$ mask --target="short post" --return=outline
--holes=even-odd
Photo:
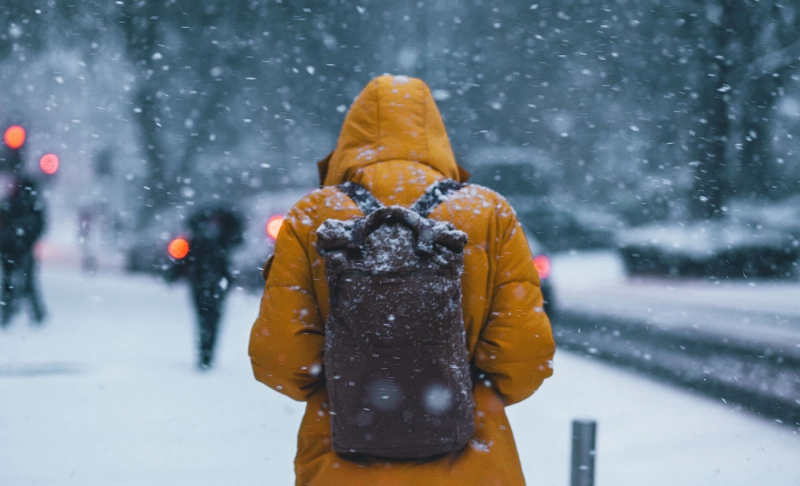
[[[595,448],[597,423],[592,420],[574,420],[572,423],[572,449],[571,472],[571,486],[594,486],[596,449]]]

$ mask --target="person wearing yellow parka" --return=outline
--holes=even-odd
[[[552,372],[552,360],[555,349],[550,323],[544,311],[539,279],[525,236],[510,205],[503,197],[484,187],[468,184],[434,209],[428,218],[449,222],[468,235],[461,280],[463,316],[470,364],[481,376],[474,385],[476,433],[462,450],[424,460],[393,460],[365,457],[354,460],[332,452],[328,397],[322,368],[326,320],[329,313],[329,293],[324,274],[324,259],[315,251],[316,229],[329,218],[345,220],[363,216],[357,205],[335,186],[351,180],[367,188],[383,205],[411,206],[431,184],[444,177],[465,183],[469,174],[457,165],[439,112],[426,84],[419,79],[385,75],[372,80],[356,99],[345,118],[336,149],[319,164],[322,188],[301,199],[289,212],[277,238],[274,254],[264,269],[266,283],[257,318],[251,332],[249,350],[255,379],[296,400],[306,402],[306,411],[299,430],[295,465],[296,485],[524,485],[520,461],[505,408],[530,396]]]

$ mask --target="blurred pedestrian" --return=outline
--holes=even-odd
[[[89,273],[94,273],[97,269],[97,263],[91,238],[93,234],[93,225],[95,218],[95,213],[94,208],[87,206],[79,208],[78,215],[78,241],[81,248],[81,267],[84,272]]]
[[[530,396],[550,374],[554,347],[550,323],[544,311],[539,278],[524,234],[508,201],[489,189],[465,183],[469,175],[456,164],[441,117],[428,87],[421,80],[398,76],[381,76],[368,84],[346,114],[336,150],[319,164],[322,189],[303,198],[289,212],[276,240],[274,255],[264,268],[266,283],[258,316],[252,329],[249,350],[255,378],[293,399],[307,402],[294,464],[297,485],[347,485],[353,484],[524,485],[521,465],[505,408]],[[458,332],[449,327],[457,316]]]
[[[0,259],[2,259],[2,288],[0,292],[0,324],[6,327],[25,301],[29,303],[33,323],[42,324],[46,315],[38,287],[36,259],[34,253],[34,247],[45,228],[44,207],[34,180],[24,175],[15,174],[11,181],[9,195],[0,204]]]
[[[190,286],[192,299],[197,316],[197,325],[198,369],[205,370],[212,366],[224,301],[232,280],[230,269],[230,255],[233,249],[242,243],[244,226],[242,218],[232,210],[224,207],[207,207],[199,210],[191,215],[187,221],[188,233],[188,251],[183,258],[176,259],[167,274],[168,281],[182,277],[186,278]]]

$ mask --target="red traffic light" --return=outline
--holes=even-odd
[[[39,162],[39,166],[42,171],[46,174],[51,175],[56,173],[59,167],[60,161],[57,155],[51,153],[47,153],[40,158]]]
[[[18,125],[12,125],[5,130],[4,137],[4,141],[7,146],[11,149],[16,150],[21,148],[25,141],[26,137],[26,132],[24,128]]]
[[[169,243],[168,250],[169,255],[173,258],[179,260],[185,258],[189,251],[189,244],[187,240],[181,237],[179,237],[174,239]]]
[[[278,236],[281,227],[284,221],[284,217],[281,215],[273,215],[268,221],[266,227],[266,233],[271,239],[276,240]]]

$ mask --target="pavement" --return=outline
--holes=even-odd
[[[102,272],[88,276],[66,267],[50,267],[45,261],[42,287],[51,318],[41,329],[21,318],[0,333],[0,485],[220,485],[293,484],[292,462],[303,406],[254,381],[246,353],[250,327],[258,310],[259,296],[234,289],[225,315],[216,367],[205,374],[194,370],[193,323],[185,287],[170,287],[149,278]],[[800,431],[750,414],[720,400],[710,399],[559,350],[554,361],[555,373],[532,398],[507,409],[527,480],[530,485],[569,485],[570,425],[574,418],[597,420],[597,485],[800,485]]]

